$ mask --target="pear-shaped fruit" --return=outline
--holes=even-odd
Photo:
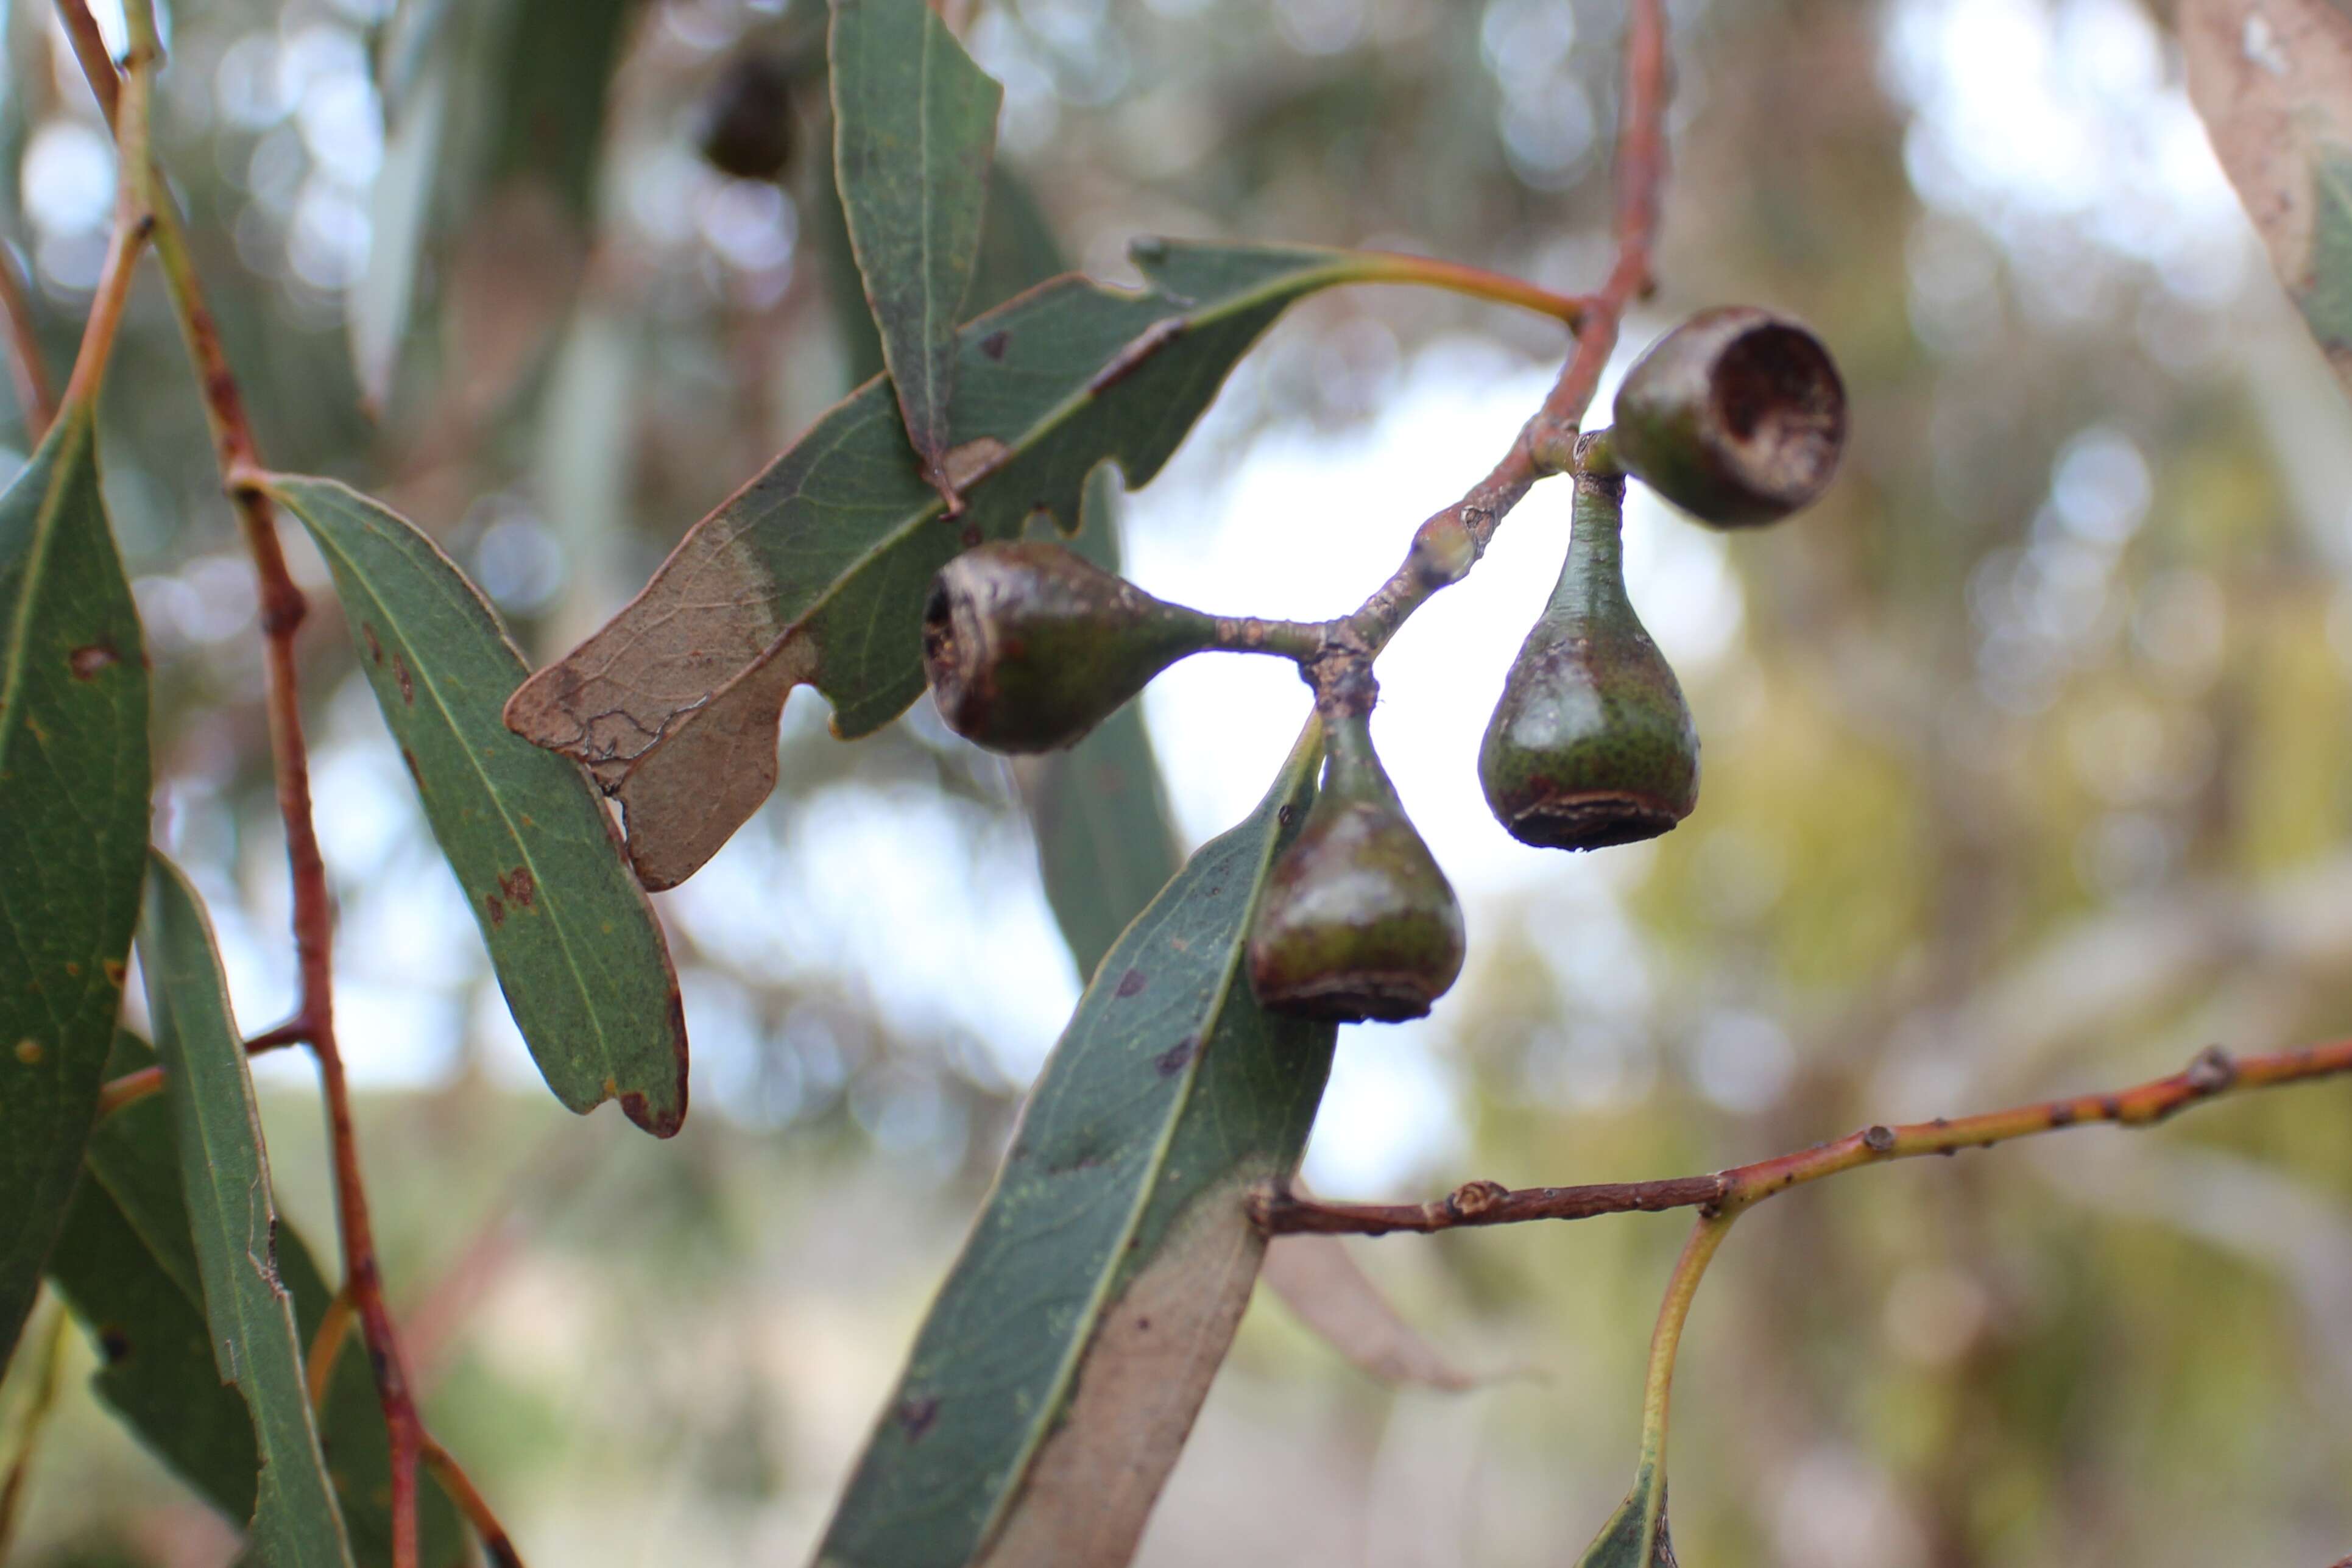
[[[1696,804],[1699,741],[1675,674],[1639,620],[1624,591],[1621,544],[1622,479],[1578,476],[1569,553],[1550,601],[1517,657],[1480,749],[1479,773],[1491,809],[1514,837],[1538,847],[1590,849],[1656,837],[1673,828]]]
[[[1622,468],[1702,521],[1727,528],[1769,523],[1810,503],[1827,487],[1839,461],[1848,427],[1845,392],[1829,352],[1811,331],[1793,321],[1750,307],[1721,307],[1698,312],[1651,347],[1628,374],[1614,402],[1612,446]]]
[[[1424,1016],[1458,976],[1465,956],[1465,925],[1454,892],[1403,809],[1372,748],[1364,715],[1341,715],[1332,720],[1324,782],[1297,837],[1275,865],[1261,900],[1248,947],[1251,983],[1258,1001],[1271,1010],[1343,1021],[1392,1021]]]
[[[1215,640],[1213,618],[1157,599],[1055,543],[1041,542],[984,543],[952,559],[935,577],[923,616],[925,668],[940,713],[958,733],[996,751],[1026,752],[1068,746],[1141,689],[1160,669]]]

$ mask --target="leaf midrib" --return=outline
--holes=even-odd
[[[775,656],[784,640],[820,616],[869,565],[898,548],[918,528],[943,509],[944,500],[931,492],[922,504],[852,558],[788,619],[779,619],[779,629],[759,658],[713,691],[714,698]],[[1323,267],[1284,275],[1189,313],[1180,308],[1160,317],[1121,344],[1121,353],[1171,320],[1182,319],[1186,331],[1223,320],[1282,295],[1329,285],[1316,279],[1333,273],[1330,282],[1345,281],[1352,258],[1344,252],[1328,258]],[[973,493],[1015,460],[1034,451],[1050,433],[1097,399],[1088,387],[1098,366],[1076,391],[1050,407],[1007,445],[1007,458],[972,487]],[[730,532],[729,544],[803,497],[803,484],[796,482],[792,491],[761,509],[759,516]],[[844,403],[854,403],[889,379],[886,370],[848,395]],[[825,449],[834,450],[865,422],[844,426],[842,435]],[[1178,306],[1180,298],[1155,287],[1149,294]],[[814,471],[817,459],[813,457],[803,474]],[[961,330],[968,332],[985,314]]]
[[[488,774],[452,718],[439,682],[430,675],[428,662],[413,657],[408,661],[414,681],[432,695],[436,711],[497,810],[498,816],[532,877],[540,896],[546,900],[550,922],[556,931],[560,951],[583,1000],[594,995],[578,960],[569,919],[558,917],[558,909],[569,910],[567,904],[541,873],[539,863],[519,829],[503,795],[491,784]],[[310,530],[323,548],[343,563],[351,578],[389,626],[401,624],[358,565],[354,557],[339,542],[322,536],[322,531],[314,526]],[[608,1062],[617,1060],[614,1044],[599,1007],[592,1003],[586,1009],[597,1040],[605,1047],[603,1054]],[[500,645],[515,655],[519,679],[530,668],[518,649],[492,616],[491,622]],[[404,629],[397,633],[404,647],[414,655],[415,642]],[[328,494],[325,498],[331,504],[343,505],[341,498]],[[362,514],[358,523],[362,531],[370,529],[369,521]],[[300,516],[303,510],[288,496],[288,501]]]
[[[995,1537],[1022,1491],[1022,1485],[1039,1450],[1059,1425],[1066,1410],[1069,1391],[1101,1328],[1102,1311],[1159,1185],[1159,1177],[1198,1087],[1201,1070],[1228,1004],[1244,950],[1241,942],[1229,943],[1214,993],[1202,1009],[1200,1043],[1185,1065],[1183,1088],[1172,1102],[1150,1147],[1150,1178],[1135,1183],[1135,1194],[1105,1267],[1097,1273],[1081,1321],[1086,1331],[1072,1336],[1061,1357],[1050,1392],[1028,1427],[973,1546],[977,1557]],[[1280,835],[1278,823],[1271,825],[1253,859],[1251,889],[1235,929],[1246,934],[1262,895],[1265,878]],[[1276,782],[1284,803],[1297,788],[1301,773],[1314,764],[1295,753]],[[1319,759],[1318,750],[1307,754]]]

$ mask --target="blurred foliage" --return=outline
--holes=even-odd
[[[1856,409],[1847,470],[1821,507],[1726,561],[1738,626],[1685,680],[1706,748],[1700,811],[1668,838],[1487,893],[1464,985],[1428,1031],[1344,1037],[1341,1060],[1420,1064],[1422,1136],[1387,1178],[1415,1195],[1473,1174],[1519,1184],[1626,1178],[1715,1168],[1852,1128],[2149,1077],[2211,1041],[2266,1049],[2340,1030],[2351,996],[2352,418],[2266,272],[2183,104],[2160,11],[2128,0],[1697,0],[1676,6],[1675,171],[1652,326],[1724,298],[1792,310],[1836,348]],[[918,710],[853,749],[788,710],[779,795],[721,860],[662,904],[688,986],[697,1116],[670,1145],[566,1116],[513,1072],[509,1026],[333,627],[305,641],[359,1071],[382,1084],[362,1127],[389,1278],[432,1394],[431,1416],[538,1563],[791,1560],[807,1552],[1004,1141],[1025,1060],[999,1037],[1051,1034],[1015,1004],[1069,981],[1022,968],[969,1005],[963,979],[1041,916],[1013,781]],[[1696,1305],[1675,1394],[1674,1519],[1680,1555],[1707,1568],[2327,1563],[2352,1550],[2352,1189],[2343,1085],[2231,1102],[2153,1133],[2095,1132],[1851,1177],[1769,1205],[1734,1235]],[[706,94],[746,49],[802,62],[822,18],[807,0],[649,0],[630,13],[596,176],[596,236],[575,303],[460,405],[466,322],[516,308],[515,283],[428,261],[400,392],[372,424],[350,371],[341,293],[362,275],[383,123],[373,75],[383,0],[226,0],[176,14],[159,126],[271,463],[351,479],[421,521],[487,586],[541,659],[598,623],[683,531],[843,392],[874,350],[844,328],[820,75],[792,76],[794,158],[780,184],[726,180],[697,157]],[[1614,0],[985,0],[970,37],[1007,92],[1003,143],[1074,257],[1112,277],[1134,232],[1420,247],[1575,289],[1606,264]],[[1254,1312],[1146,1540],[1142,1562],[1532,1565],[1580,1547],[1630,1479],[1646,1331],[1683,1224],[1636,1216],[1361,1247],[1406,1313],[1492,1384],[1461,1396],[1373,1386],[1277,1311]],[[153,647],[163,836],[205,889],[250,1025],[290,994],[250,598],[174,331],[152,284],[135,296],[105,410],[110,497]],[[1360,429],[1428,347],[1477,338],[1516,366],[1551,363],[1557,331],[1440,297],[1359,290],[1309,303],[1250,361],[1168,485],[1199,484],[1266,439]],[[68,353],[102,242],[106,150],[44,8],[16,0],[0,117],[0,230],[31,262],[52,356]],[[81,1394],[95,1352],[79,1345],[16,1552],[28,1563],[224,1564],[231,1534]],[[264,1083],[283,1207],[317,1237],[332,1225],[313,1099],[291,1065]],[[894,902],[843,845],[893,833],[939,879]],[[893,968],[856,930],[869,917],[926,936]],[[1394,540],[1445,496],[1399,496]]]

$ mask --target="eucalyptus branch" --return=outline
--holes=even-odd
[[[1369,667],[1412,614],[1433,595],[1469,574],[1505,518],[1538,479],[1576,467],[1580,425],[1631,304],[1653,288],[1653,256],[1666,163],[1664,118],[1668,81],[1663,0],[1633,0],[1629,24],[1616,160],[1616,257],[1603,287],[1592,296],[1558,296],[1518,283],[1510,293],[1496,289],[1494,275],[1450,264],[1399,256],[1397,280],[1425,282],[1550,310],[1576,330],[1576,345],[1539,409],[1524,424],[1502,459],[1462,498],[1422,523],[1401,566],[1353,614],[1325,623],[1219,621],[1220,650],[1280,654],[1298,660],[1322,710],[1330,714],[1367,712],[1378,695]]]
[[[276,793],[288,844],[299,987],[296,1018],[270,1034],[274,1043],[307,1042],[318,1061],[328,1117],[346,1289],[362,1331],[388,1434],[393,1568],[418,1568],[417,1467],[429,1440],[413,1398],[397,1334],[384,1298],[344,1069],[333,1026],[331,960],[332,908],[311,808],[309,761],[301,715],[295,638],[308,603],[288,568],[270,498],[247,479],[262,468],[240,390],[194,266],[184,220],[146,142],[140,105],[163,57],[151,0],[127,0],[128,77],[118,77],[85,0],[58,0],[58,7],[90,85],[115,132],[127,190],[137,190],[144,212],[139,227],[150,232],[197,377],[218,465],[258,578]]]
[[[57,400],[39,341],[30,301],[26,279],[18,269],[11,248],[0,244],[0,313],[4,313],[12,352],[9,363],[11,377],[26,431],[28,447],[37,446],[55,416]]]
[[[165,1084],[164,1075],[161,1065],[150,1065],[101,1084],[96,1115],[101,1120],[124,1107],[160,1091]],[[244,1044],[247,1055],[252,1056],[301,1043],[301,1037],[280,1029],[252,1037]]]
[[[2249,1090],[2352,1074],[2352,1038],[2273,1054],[2235,1058],[2210,1047],[2179,1072],[2118,1091],[2068,1097],[1967,1117],[1892,1126],[1878,1123],[1830,1142],[1713,1173],[1633,1183],[1511,1189],[1491,1181],[1472,1181],[1433,1203],[1395,1205],[1329,1203],[1268,1187],[1252,1199],[1257,1223],[1269,1234],[1309,1233],[1381,1235],[1397,1231],[1433,1232],[1460,1227],[1696,1207],[1710,1213],[1736,1213],[1788,1189],[1862,1166],[1932,1154],[1946,1155],[2072,1127],[2105,1122],[2129,1127],[2151,1126],[2194,1104]]]
[[[496,1515],[471,1479],[446,1449],[428,1436],[422,1450],[422,1458],[476,1532],[490,1568],[523,1568],[523,1561]]]

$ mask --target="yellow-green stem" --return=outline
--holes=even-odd
[[[1670,1392],[1676,1355],[1690,1308],[1706,1269],[1741,1210],[1733,1206],[1704,1215],[1693,1227],[1670,1278],[1653,1333],[1644,1394],[1640,1468],[1652,1473],[1664,1465]]]
[[[1585,297],[1563,295],[1520,279],[1461,263],[1394,252],[1365,251],[1356,253],[1363,263],[1362,280],[1421,285],[1528,310],[1560,320],[1573,331],[1582,322],[1590,302]]]

